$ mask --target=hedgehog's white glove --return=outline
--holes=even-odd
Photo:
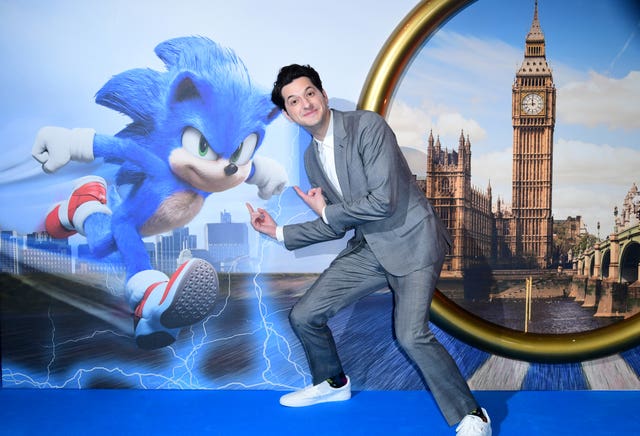
[[[93,142],[96,130],[88,128],[82,128],[70,129],[50,126],[41,128],[36,137],[32,150],[32,155],[37,161],[41,163],[44,172],[51,173],[56,171],[65,165],[71,160],[83,162],[90,162],[94,160],[93,149]]]
[[[283,166],[276,161],[272,159],[260,156],[256,156],[252,159],[255,170],[253,176],[245,182],[258,186],[258,196],[262,199],[267,200],[273,195],[277,195],[281,193],[288,183],[288,176]]]

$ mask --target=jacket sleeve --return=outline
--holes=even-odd
[[[311,245],[319,242],[323,242],[342,238],[346,232],[335,232],[331,227],[324,223],[322,219],[320,218],[315,220],[297,224],[287,225],[283,226],[284,244],[288,250],[293,250]]]

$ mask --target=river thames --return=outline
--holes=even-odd
[[[582,303],[569,296],[570,278],[566,277],[555,279],[535,279],[532,291],[530,318],[526,330],[531,333],[554,334],[574,333],[593,330],[616,323],[622,318],[608,317],[595,317],[597,307],[583,307]],[[492,323],[515,330],[525,331],[525,280],[510,279],[512,280],[492,280],[490,284],[464,282],[460,280],[440,280],[438,287],[444,295],[466,310]],[[474,286],[482,288],[473,291]]]

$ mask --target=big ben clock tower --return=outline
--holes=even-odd
[[[552,204],[552,185],[553,139],[555,119],[556,93],[551,70],[546,61],[544,36],[538,18],[538,5],[536,0],[532,25],[526,38],[524,59],[516,75],[512,91],[513,151],[513,160],[512,205],[513,219],[509,244],[511,251],[517,258],[533,261],[541,268],[547,267],[551,257],[553,229]]]

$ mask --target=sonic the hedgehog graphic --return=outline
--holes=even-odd
[[[266,127],[279,113],[267,94],[258,91],[253,85],[245,66],[233,51],[203,37],[182,37],[160,43],[154,51],[167,67],[162,73],[151,69],[133,69],[114,76],[97,93],[96,102],[130,117],[132,122],[114,136],[98,134],[90,128],[43,127],[38,133],[31,152],[46,173],[55,172],[70,161],[90,162],[98,158],[118,166],[114,184],[108,186],[102,177],[89,176],[79,179],[68,199],[54,206],[45,218],[45,229],[53,238],[66,238],[76,233],[84,235],[93,255],[100,258],[118,252],[126,267],[125,296],[134,314],[135,339],[140,348],[151,349],[167,346],[174,342],[179,330],[204,319],[212,310],[218,286],[216,270],[202,259],[192,259],[180,266],[171,277],[153,269],[142,238],[184,226],[197,215],[208,195],[230,189],[244,182],[257,185],[259,197],[266,199],[282,192],[287,183],[285,169],[273,160],[255,155],[263,139]]]

